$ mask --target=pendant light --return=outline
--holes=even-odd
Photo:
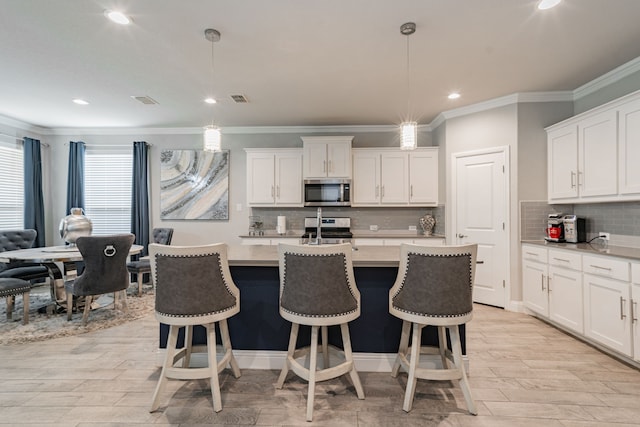
[[[212,117],[212,124],[204,127],[204,150],[214,152],[221,150],[221,133],[219,128],[215,125]],[[212,92],[214,85],[214,46],[215,42],[219,41],[221,36],[220,32],[214,29],[205,29],[205,38],[211,42],[211,53],[212,75]],[[205,102],[212,104],[216,102],[211,98]]]
[[[409,120],[410,116],[410,61],[409,36],[416,31],[416,24],[412,22],[404,23],[400,28],[400,32],[407,37],[406,67],[407,89],[407,120],[401,124],[401,143],[400,148],[404,150],[412,150],[416,148],[417,144],[417,122]]]

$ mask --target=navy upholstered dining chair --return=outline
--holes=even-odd
[[[85,268],[82,273],[74,279],[66,282],[65,287],[67,302],[67,318],[71,321],[74,302],[78,301],[78,297],[84,297],[84,311],[82,320],[83,324],[87,323],[91,304],[93,297],[114,292],[114,309],[118,306],[118,294],[123,294],[124,302],[122,306],[126,306],[126,290],[129,285],[129,279],[126,267],[126,261],[135,238],[134,234],[122,234],[118,235],[96,236],[79,236],[75,243],[82,256]]]

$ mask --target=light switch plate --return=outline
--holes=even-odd
[[[410,226],[407,228],[411,231],[417,231],[417,227],[415,226]]]
[[[369,231],[378,231],[378,225],[370,225],[369,229],[371,230]]]

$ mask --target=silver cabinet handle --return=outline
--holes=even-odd
[[[330,159],[328,162],[328,172],[332,172],[333,170],[332,166],[332,162]]]
[[[462,235],[464,234],[459,233],[457,237],[460,238],[464,238],[469,236],[466,235]]]
[[[279,200],[280,196],[280,188],[278,184],[276,187],[276,196]]]
[[[590,267],[597,269],[603,270],[610,271],[613,269],[611,268],[603,267],[595,265],[590,265]]]
[[[539,255],[538,253],[526,252],[527,255],[538,257]]]
[[[624,313],[624,304],[626,300],[621,296],[620,297],[620,320],[624,320],[626,317],[626,315]]]
[[[376,185],[375,190],[375,197],[377,198],[379,196],[379,192],[380,186],[378,185]]]
[[[413,197],[413,185],[411,185],[410,188],[410,197]]]
[[[274,197],[275,195],[274,191],[274,187],[272,184],[271,189],[271,197]]]
[[[381,197],[384,198],[385,191],[383,190],[385,190],[385,186],[383,184],[381,187]]]
[[[551,276],[547,276],[547,288],[548,292],[549,292],[553,291],[551,289],[550,283],[551,285]]]
[[[631,301],[631,311],[632,323],[636,323],[638,321],[637,314],[637,301],[634,301],[632,298]]]
[[[543,275],[541,275],[541,290],[543,291],[545,290],[544,281],[545,276]]]
[[[327,161],[325,161],[327,160],[323,161],[323,172],[327,172]]]
[[[568,262],[569,262],[571,261],[567,259],[563,259],[555,257],[553,259],[557,261]]]
[[[571,171],[571,188],[575,188],[576,186],[575,180],[576,174],[574,171]]]
[[[580,178],[583,173],[582,171],[578,171],[578,181],[577,179],[578,186],[582,186],[583,184],[584,179],[581,180]]]
[[[484,264],[484,261],[479,260],[475,262],[477,263],[475,264]]]

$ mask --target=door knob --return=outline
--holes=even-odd
[[[462,235],[464,234],[459,233],[457,237],[460,238],[464,238],[469,236],[466,235]]]

